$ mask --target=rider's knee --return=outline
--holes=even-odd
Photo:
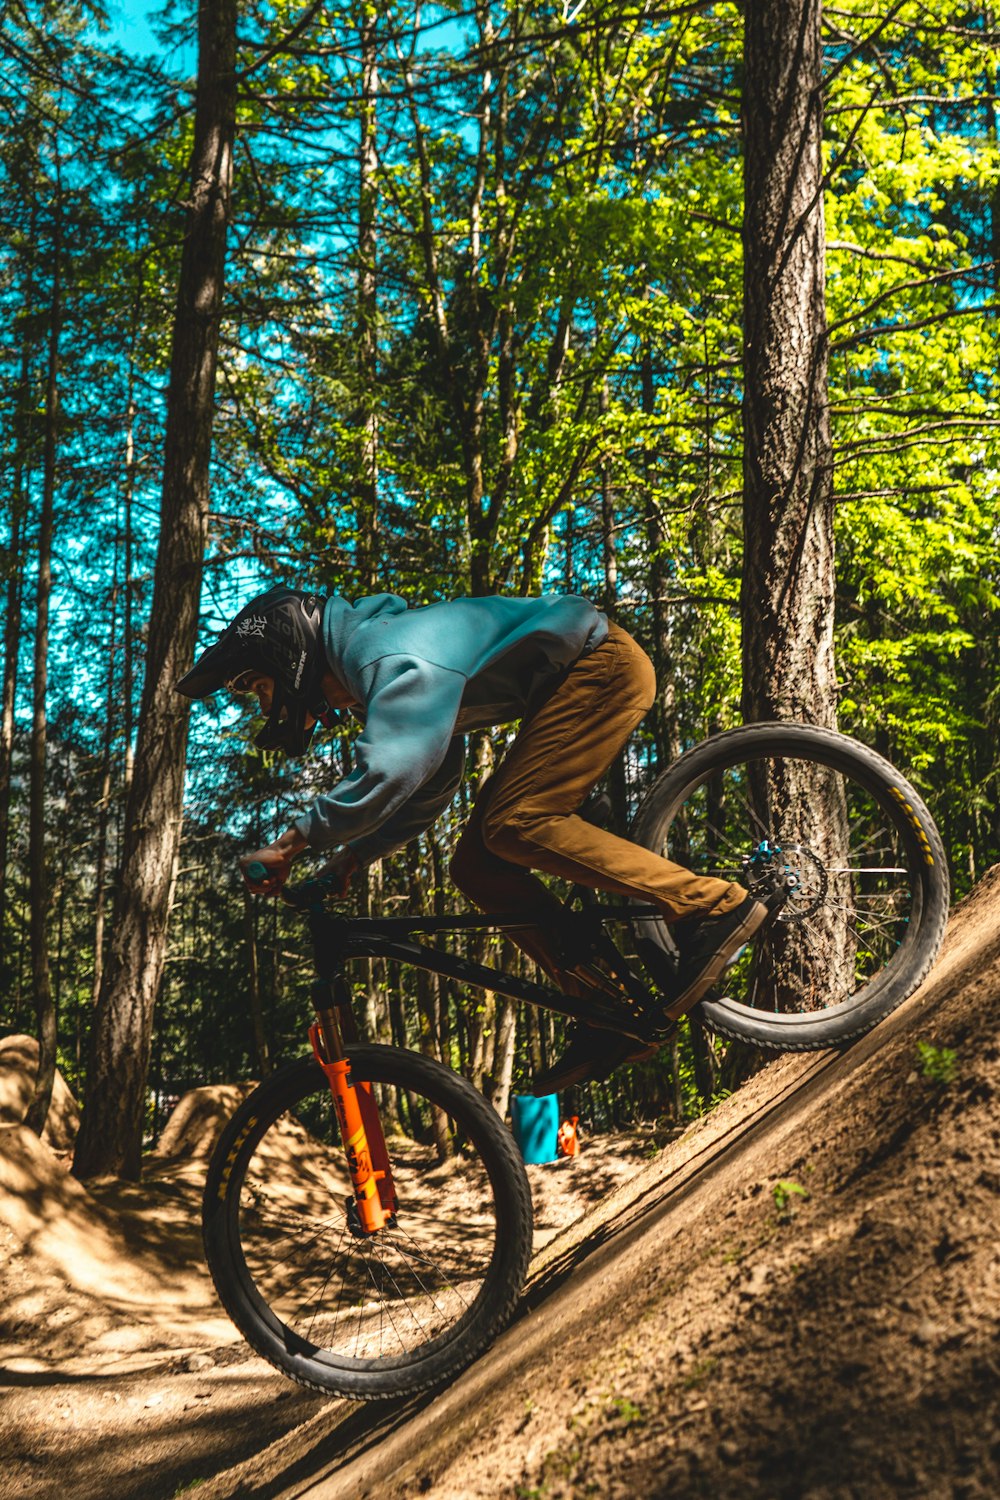
[[[518,865],[531,863],[531,846],[524,820],[515,816],[488,816],[484,820],[482,830],[483,842],[490,853],[504,860]]]

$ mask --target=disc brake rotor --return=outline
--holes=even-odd
[[[744,879],[751,894],[762,900],[780,890],[788,891],[788,897],[780,911],[779,920],[802,922],[823,904],[829,890],[829,880],[823,861],[807,846],[800,844],[784,844],[763,839],[751,853],[742,856]]]

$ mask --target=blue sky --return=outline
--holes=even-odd
[[[112,37],[124,50],[147,55],[157,52],[159,48],[148,18],[158,7],[157,0],[109,0],[108,11]]]

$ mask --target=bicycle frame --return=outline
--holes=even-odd
[[[613,965],[638,1005],[638,1013],[627,1021],[618,1005],[601,1003],[596,997],[585,1000],[565,995],[553,987],[514,977],[497,968],[474,962],[413,940],[413,934],[433,934],[451,931],[512,931],[537,924],[537,920],[523,915],[500,919],[474,914],[454,914],[440,917],[338,918],[315,906],[308,913],[319,981],[330,987],[343,980],[343,965],[355,959],[385,957],[551,1010],[568,1017],[646,1039],[660,1009],[652,993],[603,930],[606,921],[641,921],[662,919],[662,912],[653,906],[624,908],[593,905],[586,908],[587,919],[601,925],[603,949],[613,957]],[[655,955],[643,953],[644,960],[656,962]],[[345,1002],[332,1000],[338,1008]]]
[[[631,1033],[644,1040],[653,1034],[657,1011],[653,996],[603,929],[607,920],[654,920],[662,915],[655,907],[616,908],[587,905],[587,918],[600,924],[603,949],[637,1005],[626,1025],[620,1006],[568,997],[554,988],[510,976],[495,967],[476,963],[413,940],[413,935],[467,930],[512,932],[534,923],[527,917],[496,919],[473,914],[436,917],[361,918],[347,919],[333,916],[318,903],[308,909],[317,974],[312,989],[317,1018],[309,1032],[313,1052],[329,1083],[354,1192],[355,1233],[367,1237],[391,1224],[398,1206],[387,1148],[376,1101],[367,1082],[352,1083],[344,1044],[358,1039],[351,995],[344,973],[345,963],[362,958],[390,958],[600,1026]],[[655,964],[653,952],[644,955]]]

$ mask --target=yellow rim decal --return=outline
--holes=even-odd
[[[926,864],[931,866],[935,863],[929,838],[923,826],[914,811],[912,805],[898,788],[890,786],[889,791],[905,811],[907,817],[919,840],[924,858]]]
[[[256,1117],[250,1119],[243,1131],[237,1137],[227,1156],[223,1169],[217,1194],[219,1200],[225,1200],[230,1176],[237,1157],[242,1146],[257,1122]]]

